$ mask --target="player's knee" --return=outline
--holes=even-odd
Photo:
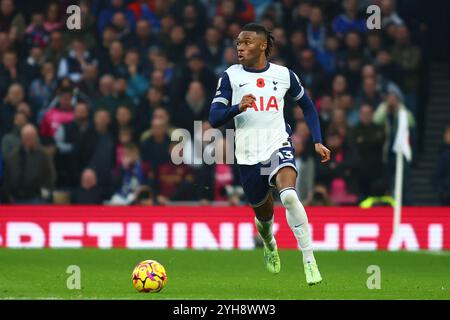
[[[287,190],[282,190],[280,193],[280,198],[283,205],[287,210],[299,202],[299,200],[296,192],[295,189],[285,189]]]

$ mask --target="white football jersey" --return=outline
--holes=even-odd
[[[304,90],[297,76],[288,68],[269,62],[264,69],[258,70],[247,69],[240,64],[233,65],[227,69],[219,80],[218,88],[213,102],[221,102],[229,107],[240,104],[243,95],[252,94],[257,98],[252,107],[234,117],[235,129],[235,153],[238,164],[251,165],[268,160],[273,152],[286,145],[289,136],[283,113],[285,96],[288,91],[296,102],[304,95]]]

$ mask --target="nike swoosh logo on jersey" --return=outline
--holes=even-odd
[[[296,225],[295,224],[294,228],[297,228],[303,225],[304,223]]]
[[[242,87],[248,84],[249,83],[244,83],[246,84],[239,84],[239,87]]]

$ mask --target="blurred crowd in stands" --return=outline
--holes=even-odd
[[[201,120],[203,131],[211,127],[207,121],[211,101],[221,73],[237,61],[234,41],[244,24],[256,21],[273,31],[276,44],[269,61],[287,66],[295,72],[315,102],[320,118],[325,145],[332,150],[332,160],[322,165],[316,155],[300,108],[286,97],[285,118],[294,130],[292,138],[300,171],[297,188],[301,199],[306,205],[355,205],[370,196],[383,196],[392,193],[395,164],[392,146],[397,126],[397,112],[402,107],[408,111],[413,150],[416,150],[416,124],[420,119],[424,57],[421,28],[400,15],[393,0],[356,1],[238,0],[209,1],[135,0],[28,1],[0,0],[0,203],[32,204],[36,203],[111,204],[169,204],[176,201],[227,202],[236,205],[244,202],[236,166],[226,164],[174,165],[169,157],[174,144],[169,137],[175,128],[187,128],[201,142],[203,137],[194,134],[194,120]],[[382,13],[381,30],[367,30],[365,9],[371,4],[379,5]],[[75,3],[81,7],[81,30],[67,30],[66,7]],[[413,203],[405,180],[405,204]],[[447,153],[441,164],[447,172],[450,161]],[[404,172],[407,179],[411,167],[407,164]],[[215,142],[227,147],[224,140]]]

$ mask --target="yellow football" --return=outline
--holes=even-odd
[[[164,267],[158,262],[154,260],[146,260],[137,264],[133,271],[131,276],[135,289],[140,292],[160,292],[164,287],[167,281],[167,275]]]

